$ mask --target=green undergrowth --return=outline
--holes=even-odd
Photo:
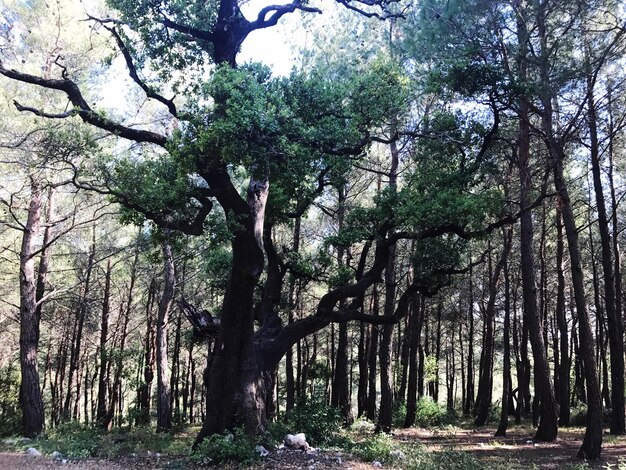
[[[195,430],[176,434],[156,433],[154,428],[143,427],[137,428],[116,428],[109,432],[105,432],[94,427],[73,423],[67,423],[51,430],[44,437],[16,444],[17,450],[23,450],[30,447],[35,448],[45,455],[50,455],[54,452],[59,452],[64,458],[79,459],[92,457],[96,458],[109,459],[119,457],[146,456],[158,454],[165,456],[187,456],[196,434]]]

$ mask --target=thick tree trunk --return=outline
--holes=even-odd
[[[248,200],[243,201],[223,170],[207,176],[210,187],[219,189],[219,200],[229,217],[235,217],[238,227],[232,241],[232,269],[223,300],[220,330],[207,376],[206,418],[196,441],[195,446],[210,434],[219,433],[238,425],[243,425],[248,435],[253,436],[266,431],[265,393],[270,377],[280,357],[266,361],[262,352],[257,350],[262,344],[255,344],[254,331],[254,309],[253,300],[255,287],[264,267],[263,240],[265,207],[269,188],[268,179],[259,180],[251,178],[248,190]],[[266,331],[270,332],[275,325],[264,323],[261,335]]]
[[[157,388],[157,432],[167,432],[171,430],[172,424],[172,415],[170,397],[169,369],[167,353],[168,353],[168,337],[169,317],[174,296],[175,281],[174,262],[172,247],[168,238],[169,234],[166,232],[162,247],[164,266],[164,282],[163,291],[159,302],[157,323],[156,346]]]
[[[40,320],[37,316],[37,277],[35,269],[36,242],[41,226],[41,208],[42,200],[41,185],[31,178],[31,192],[27,220],[24,226],[20,255],[20,275],[19,279],[20,299],[20,368],[21,372],[20,395],[20,403],[22,410],[22,434],[27,437],[34,437],[43,433],[44,427],[44,412],[43,401],[40,387],[38,367],[38,346]]]

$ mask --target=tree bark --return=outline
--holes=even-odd
[[[169,432],[172,427],[172,417],[170,397],[171,392],[169,382],[168,347],[168,338],[169,316],[174,296],[175,280],[174,261],[172,247],[169,238],[169,234],[166,230],[164,242],[162,244],[162,248],[164,267],[164,282],[163,291],[159,302],[157,324],[156,347],[157,382],[157,432]]]
[[[560,356],[558,373],[559,377],[557,393],[557,397],[559,404],[559,426],[569,426],[570,418],[570,360],[568,352],[569,348],[568,331],[565,308],[565,278],[563,273],[564,265],[563,267],[564,247],[562,216],[559,202],[557,204],[556,218],[557,236],[557,251],[556,255],[557,285],[556,318],[559,332]]]
[[[108,333],[110,306],[111,277],[112,269],[111,258],[108,259],[105,277],[105,285],[103,297],[103,305],[101,319],[100,342],[99,350],[100,354],[100,360],[98,382],[97,407],[96,414],[96,422],[101,426],[105,426],[105,420],[107,412],[107,392],[109,381],[108,372],[107,374],[109,360],[107,351]]]
[[[37,276],[35,270],[36,241],[40,231],[41,221],[42,190],[40,184],[31,177],[31,192],[27,220],[24,226],[20,255],[20,275],[19,279],[20,299],[20,368],[21,372],[20,395],[20,403],[22,410],[22,432],[24,436],[32,438],[42,434],[44,430],[44,408],[40,385],[38,367],[38,346],[40,320],[37,316]]]
[[[608,333],[610,346],[611,392],[611,412],[610,433],[616,435],[623,435],[626,431],[626,423],[625,419],[626,411],[624,396],[624,344],[623,325],[620,311],[616,307],[616,301],[615,282],[608,219],[601,177],[599,140],[597,126],[597,116],[594,93],[594,81],[588,54],[586,54],[587,110],[587,119],[590,143],[590,155],[598,219],[598,226],[601,242],[602,266],[604,284],[605,308],[608,324]]]
[[[500,275],[506,263],[511,246],[512,238],[512,229],[508,228],[505,236],[504,245],[501,256],[496,265],[489,283],[489,294],[487,306],[485,312],[485,320],[486,328],[482,372],[479,382],[479,388],[477,398],[476,416],[474,422],[475,425],[480,426],[484,425],[488,418],[491,401],[493,382],[492,370],[493,366],[493,353],[495,310],[495,305]],[[503,408],[506,408],[507,400],[503,400]],[[508,332],[505,333],[508,340]]]
[[[510,312],[511,308],[510,301],[510,282],[508,256],[512,240],[512,226],[508,230],[508,235],[505,239],[505,244],[509,244],[509,250],[503,253],[503,265],[505,285],[504,317],[503,332],[503,342],[504,346],[503,355],[503,384],[500,420],[495,436],[506,436],[507,426],[508,428],[509,401],[511,385],[510,337]]]

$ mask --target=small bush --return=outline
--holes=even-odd
[[[85,458],[97,456],[97,452],[100,442],[100,433],[96,428],[88,426],[75,422],[69,422],[60,425],[49,433],[47,439],[43,439],[38,442],[42,452],[49,453],[57,451],[67,457],[74,458]]]
[[[366,418],[360,417],[354,421],[350,428],[351,431],[357,434],[365,434],[374,432],[375,428],[375,424]]]
[[[431,397],[425,396],[418,399],[416,414],[416,420],[415,422],[417,426],[426,428],[436,426],[438,426],[449,423],[453,418],[448,413],[446,409],[437,403],[436,404]]]
[[[386,462],[390,460],[390,454],[393,449],[394,451],[394,443],[392,438],[390,435],[383,433],[379,433],[368,437],[362,441],[355,444],[352,449],[352,453],[367,462],[375,461]]]
[[[208,437],[203,441],[191,455],[189,459],[192,463],[203,465],[221,465],[227,463],[237,463],[245,465],[250,465],[257,459],[258,455],[255,450],[254,446],[247,437],[242,429],[238,428],[231,434],[215,434]]]
[[[470,454],[466,452],[453,450],[447,450],[436,452],[429,452],[422,446],[416,444],[405,449],[407,457],[401,466],[407,470],[438,470],[442,469],[453,470],[481,470],[485,467]]]
[[[19,398],[20,378],[18,369],[10,366],[0,370],[0,437],[8,436],[20,434],[21,429],[21,413],[19,403]]]
[[[287,413],[286,418],[287,425],[290,434],[305,433],[308,443],[314,446],[329,445],[337,442],[342,422],[340,411],[336,408],[330,406],[321,400],[318,399],[299,404]]]
[[[393,407],[392,414],[392,423],[394,428],[403,427],[407,412],[406,404],[403,402],[396,402]]]

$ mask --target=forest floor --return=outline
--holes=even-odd
[[[407,443],[419,442],[431,452],[440,452],[450,449],[467,452],[488,469],[494,468],[509,469],[576,469],[580,468],[601,469],[626,469],[626,436],[615,437],[605,433],[603,444],[601,460],[587,462],[577,457],[584,433],[584,428],[560,428],[557,440],[550,443],[534,442],[532,438],[534,433],[530,427],[511,426],[506,437],[494,437],[495,428],[471,429],[449,428],[430,430],[416,428],[397,430],[394,434],[395,439]]]
[[[374,468],[426,468],[467,470],[480,468],[508,470],[549,469],[626,469],[626,436],[617,438],[606,434],[604,440],[602,458],[594,462],[585,462],[575,457],[585,431],[581,428],[563,428],[559,430],[559,438],[553,443],[537,443],[532,440],[532,428],[513,426],[506,437],[493,438],[493,428],[473,429],[450,427],[429,430],[417,428],[398,430],[394,432],[393,441],[394,448],[406,450],[410,456],[410,448],[419,448],[421,454],[440,457],[424,467],[410,458],[406,460],[383,461],[382,465],[376,462],[364,462],[347,452],[337,449],[308,452],[289,450],[275,451],[252,466],[223,466],[219,468],[251,468],[257,470],[281,469],[285,470],[298,469],[316,470],[324,468],[337,469],[368,470]],[[189,464],[184,454],[175,452],[163,454],[147,451],[136,454],[111,456],[107,458],[55,459],[48,455],[33,457],[11,446],[0,445],[0,469],[38,470],[64,468],[75,470],[107,469],[111,470],[134,469],[194,469],[198,467]],[[469,459],[458,459],[459,455],[466,455]]]

